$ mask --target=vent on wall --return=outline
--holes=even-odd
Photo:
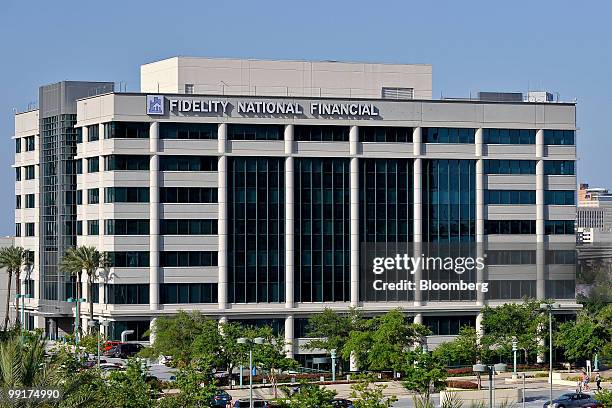
[[[413,88],[409,88],[387,87],[382,87],[382,99],[408,100],[413,99]]]

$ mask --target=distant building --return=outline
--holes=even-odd
[[[577,213],[577,233],[578,241],[584,243],[612,242],[612,194],[606,188],[592,187],[584,183],[579,186],[578,194]]]

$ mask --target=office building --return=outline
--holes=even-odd
[[[93,298],[95,315],[110,320],[109,337],[131,328],[139,339],[155,318],[193,309],[220,320],[273,325],[292,345],[288,350],[307,365],[310,352],[302,348],[308,317],[329,307],[342,312],[355,305],[371,316],[398,307],[433,330],[432,344],[458,332],[460,325],[479,325],[481,306],[521,300],[524,296],[555,299],[562,304],[561,314],[577,310],[574,287],[576,104],[497,97],[433,100],[431,65],[239,60],[177,57],[141,66],[141,93],[95,92],[69,99],[71,120],[62,132],[78,141],[62,163],[74,170],[69,181],[50,183],[70,195],[70,212],[56,200],[51,208],[41,207],[37,195],[48,191],[41,170],[54,164],[40,149],[48,128],[44,108],[16,115],[16,192],[23,204],[34,193],[34,206],[16,209],[17,242],[43,253],[53,251],[58,257],[69,244],[93,245],[110,254],[112,269],[99,275],[88,298]],[[363,275],[368,271],[362,257],[365,245],[471,243],[488,247],[487,269],[471,278],[489,284],[489,292],[425,291],[371,296]],[[73,313],[65,299],[74,292],[74,282],[59,271],[51,256],[33,269],[34,297],[26,304],[37,325],[57,335],[70,330]],[[45,224],[65,228],[61,242],[50,240],[56,233]],[[556,245],[566,246],[560,255],[551,250]],[[420,271],[434,280],[442,276]]]

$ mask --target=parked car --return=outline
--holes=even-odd
[[[217,390],[210,404],[214,407],[221,407],[225,408],[226,407],[228,403],[232,401],[232,397],[226,391],[222,390]]]
[[[544,403],[543,408],[558,408],[581,407],[594,406],[590,404],[598,405],[597,401],[588,394],[580,393],[568,393],[561,395],[558,399],[553,399],[551,407],[549,402]]]
[[[101,350],[104,352],[109,350],[115,347],[120,344],[122,344],[122,342],[118,341],[107,341],[102,345]]]
[[[121,370],[124,368],[121,364],[117,363],[101,363],[100,365],[100,369],[104,371],[112,371]]]
[[[137,343],[123,343],[118,345],[104,353],[104,355],[117,358],[128,358],[133,356],[139,352],[144,347]]]
[[[336,408],[353,408],[353,404],[351,400],[346,399],[342,398],[334,398],[332,401],[332,406]]]
[[[268,401],[258,399],[254,399],[253,402],[253,408],[268,408],[271,406],[270,405]],[[238,399],[240,400],[236,400],[233,406],[235,408],[250,408],[249,399]]]

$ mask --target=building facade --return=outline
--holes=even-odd
[[[290,341],[289,352],[308,362],[308,351],[303,349],[307,317],[328,307],[343,312],[353,305],[371,316],[399,307],[433,330],[432,344],[458,332],[460,325],[480,325],[479,312],[483,305],[517,301],[524,297],[557,299],[565,313],[576,311],[575,284],[575,103],[431,100],[431,66],[339,63],[327,62],[307,70],[308,64],[282,61],[244,61],[240,70],[235,61],[176,58],[142,66],[142,93],[108,93],[76,99],[74,170],[74,233],[77,245],[93,245],[110,254],[112,268],[98,276],[91,294],[84,288],[85,298],[93,298],[95,315],[110,320],[109,335],[113,337],[130,328],[139,339],[155,318],[193,309],[222,320],[271,325]],[[488,282],[490,291],[458,294],[449,290],[416,290],[398,295],[370,296],[363,257],[365,245],[422,245],[430,243],[473,243],[488,255],[487,268],[471,276],[475,282]],[[68,330],[73,313],[67,299],[75,284],[59,272],[57,297],[51,299],[45,263],[36,262],[32,276],[35,297],[26,303],[38,327],[46,327],[53,336]],[[40,169],[48,164],[35,141],[34,152],[16,152],[16,195],[23,201],[40,190]],[[37,199],[32,207],[16,209],[17,243],[41,251],[46,231],[25,224],[46,222]],[[16,138],[27,145],[27,137],[40,138],[36,111],[16,115]],[[435,271],[417,270],[413,278],[448,279]],[[203,89],[212,79],[226,83],[220,87]],[[224,63],[229,77],[223,80]]]
[[[577,231],[578,241],[585,244],[603,244],[612,242],[612,195],[607,189],[598,187],[591,187],[587,184],[580,184],[578,192],[577,221]]]

